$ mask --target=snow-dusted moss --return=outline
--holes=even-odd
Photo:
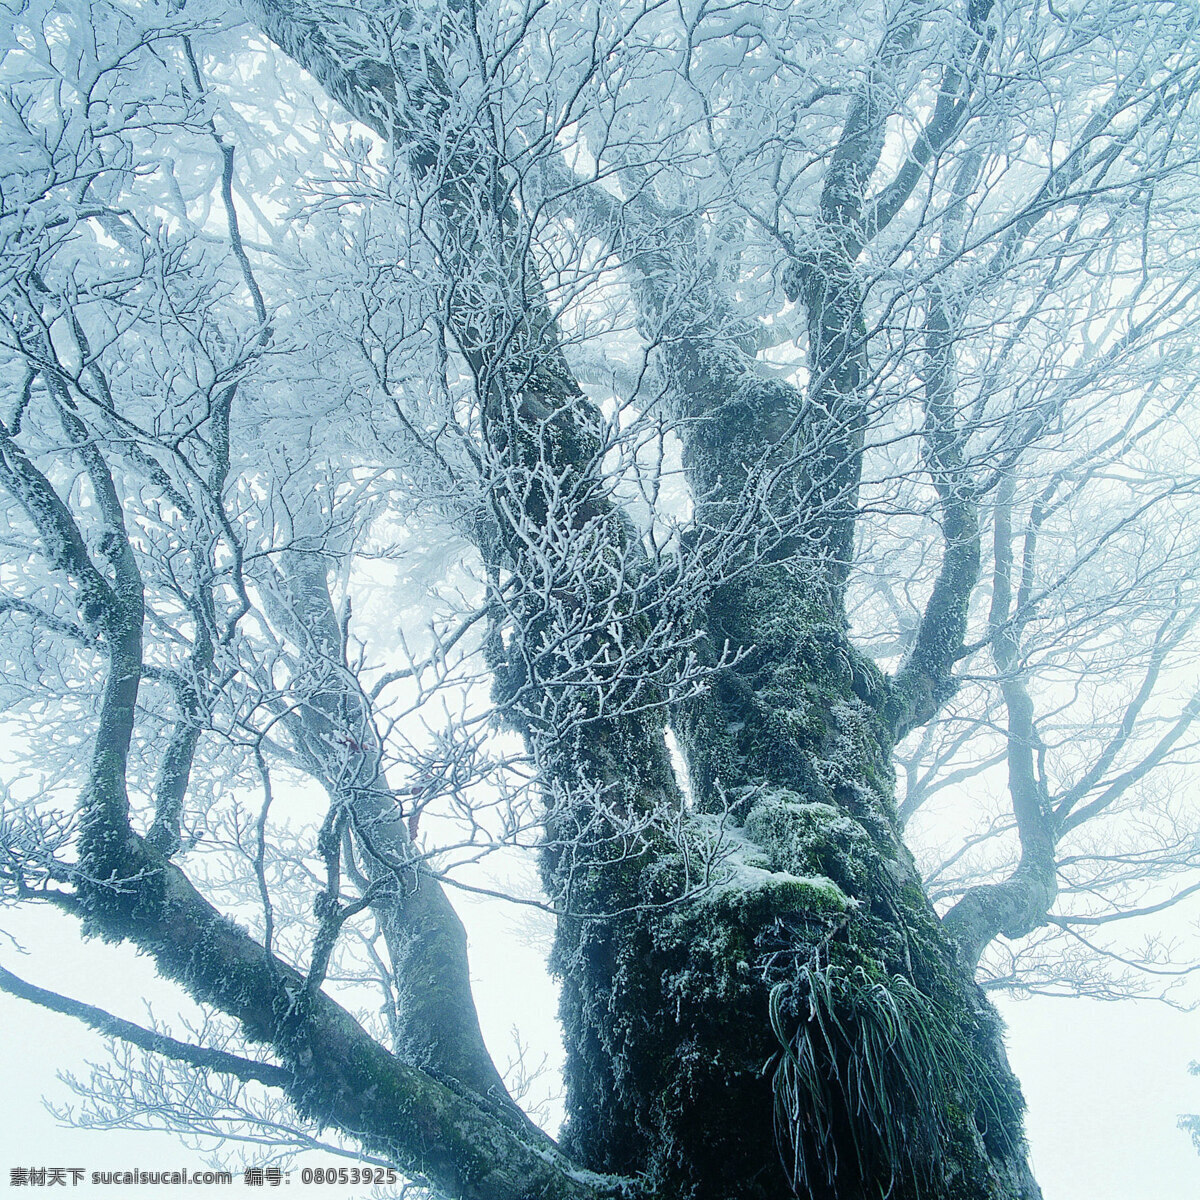
[[[868,891],[872,874],[879,866],[879,855],[861,824],[833,805],[822,802],[807,802],[791,791],[776,790],[767,793],[753,805],[746,819],[746,832],[765,852],[773,870],[819,874],[828,877],[852,897]]]

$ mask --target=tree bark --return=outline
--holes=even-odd
[[[866,344],[851,251],[800,267],[819,384],[809,398],[755,381],[736,354],[711,353],[711,329],[671,330],[666,370],[686,411],[685,459],[699,504],[697,525],[721,530],[744,500],[748,462],[780,465],[768,505],[792,506],[793,531],[713,596],[700,621],[712,645],[729,644],[742,658],[717,674],[709,697],[678,717],[697,788],[694,813],[684,814],[649,688],[629,677],[576,685],[568,724],[546,688],[572,671],[546,634],[561,626],[565,608],[535,604],[546,580],[515,613],[515,634],[495,653],[498,697],[525,736],[545,781],[548,805],[543,873],[550,895],[563,906],[552,963],[562,976],[568,1119],[563,1146],[591,1169],[640,1178],[648,1195],[696,1200],[779,1200],[792,1194],[1028,1198],[1039,1195],[1024,1163],[1020,1094],[1003,1058],[997,1021],[942,934],[899,833],[891,792],[889,682],[848,643],[842,598],[851,548],[865,422],[860,395]],[[492,260],[514,264],[515,277],[492,279],[501,307],[518,318],[517,353],[500,354],[494,324],[466,305],[450,327],[478,382],[490,444],[501,456],[502,487],[525,481],[498,509],[498,565],[520,578],[539,574],[511,520],[597,539],[593,563],[628,550],[625,527],[600,481],[592,420],[564,364],[540,296],[528,294],[529,264],[507,239],[508,207],[495,191],[494,150],[481,145],[453,168],[437,192],[447,245],[461,254],[475,243],[478,213],[489,214]],[[315,4],[257,3],[264,29],[359,117],[404,147],[419,179],[445,167],[428,117],[452,109],[446,75],[423,59],[420,77],[404,78],[404,61],[372,62],[353,30]],[[852,111],[823,209],[829,225],[849,230],[879,150],[880,106],[871,97]],[[675,811],[700,836],[721,818],[730,823],[732,879],[698,898],[685,901],[687,848],[655,827],[655,815]],[[637,644],[637,596],[616,597],[626,646]],[[585,626],[579,656],[599,663],[609,631]],[[581,610],[594,586],[613,586],[603,572],[566,581]]]

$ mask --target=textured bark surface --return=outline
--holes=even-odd
[[[710,694],[678,715],[678,729],[688,758],[698,813],[720,814],[734,842],[734,881],[693,903],[655,913],[681,864],[667,851],[601,888],[597,907],[644,906],[642,915],[600,925],[571,960],[563,960],[571,1112],[567,1146],[598,1170],[648,1173],[659,1195],[756,1199],[801,1194],[966,1197],[1033,1197],[1039,1194],[1025,1166],[1019,1090],[1006,1064],[997,1018],[939,926],[900,835],[892,797],[890,683],[849,644],[840,614],[805,596],[805,584],[790,565],[761,566],[715,596],[705,616],[711,640],[745,652],[737,666],[721,671]],[[858,1002],[854,988],[915,998],[916,1008],[884,1034],[897,1069],[874,1078],[857,1058],[873,1009]],[[781,1072],[794,1038],[812,1051],[829,1091],[806,1101],[824,1113],[781,1111]],[[940,1060],[944,1073],[929,1089],[906,1077],[897,1041],[933,1034],[924,1051]],[[812,992],[819,980],[843,983],[828,1014],[846,1036],[808,1040],[820,1007]],[[892,1109],[890,1130],[860,1089],[890,1088],[878,1107]]]
[[[729,887],[657,917],[650,883],[624,894],[648,910],[619,942],[620,970],[594,982],[593,1025],[567,1026],[576,1047],[569,1136],[571,1148],[604,1170],[646,1170],[666,1195],[757,1199],[791,1194],[1038,1197],[1025,1161],[1019,1089],[1007,1065],[997,1017],[970,976],[972,966],[940,927],[901,835],[893,798],[892,747],[953,691],[950,671],[965,628],[966,603],[979,571],[979,527],[947,411],[953,379],[945,331],[930,330],[927,411],[947,534],[944,562],[913,650],[898,676],[887,678],[849,642],[844,602],[863,448],[866,336],[852,262],[858,247],[831,235],[828,255],[794,264],[793,281],[807,311],[812,386],[809,395],[755,373],[749,340],[710,285],[684,221],[682,235],[662,252],[639,250],[631,256],[647,338],[660,345],[660,372],[677,408],[698,538],[745,528],[758,532],[738,580],[721,588],[697,616],[714,664],[719,646],[736,664],[717,671],[709,694],[672,715],[689,768],[696,812],[724,822],[735,844]],[[825,219],[834,232],[845,230],[860,158],[879,151],[860,144],[867,113],[852,111],[829,186]],[[588,215],[636,245],[636,217],[593,194]],[[822,1084],[796,1088],[800,1063]],[[630,1075],[623,1088],[613,1088],[613,1059]],[[670,877],[669,854],[648,878]],[[870,1045],[881,1035],[885,1049],[873,1060]],[[657,986],[664,1002],[648,1008]]]

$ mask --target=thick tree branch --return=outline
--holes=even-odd
[[[106,1036],[119,1039],[146,1051],[189,1064],[202,1070],[210,1070],[230,1075],[247,1082],[253,1081],[274,1087],[286,1087],[291,1078],[289,1072],[272,1064],[254,1061],[213,1048],[190,1044],[119,1018],[102,1009],[30,984],[0,966],[0,990],[55,1012],[75,1018]]]
[[[1009,791],[1021,847],[1020,861],[1011,876],[1002,882],[971,887],[943,917],[944,926],[956,942],[964,961],[975,967],[988,943],[1001,933],[1010,938],[1023,937],[1045,923],[1057,895],[1056,848],[1060,832],[1034,761],[1038,743],[1035,727],[1033,703],[1020,670],[1020,628],[1009,619],[1013,605],[1013,481],[1011,475],[1002,486],[995,512],[993,593],[990,617],[993,656],[1000,674],[1000,685],[1008,716],[1007,753]],[[1025,591],[1032,580],[1034,523],[1026,535],[1021,591]]]
[[[938,499],[941,517],[942,559],[939,573],[919,624],[913,646],[891,685],[888,706],[893,736],[898,742],[912,729],[932,718],[958,687],[952,671],[963,653],[970,601],[979,576],[981,561],[978,489],[966,453],[964,433],[958,410],[958,342],[962,334],[962,317],[954,300],[945,294],[941,279],[928,284],[925,316],[923,376],[925,420],[922,433],[925,464]],[[978,154],[968,154],[959,165],[954,182],[954,199],[942,223],[939,262],[945,266],[960,252],[965,238],[967,200],[978,178],[981,163]]]
[[[372,725],[370,703],[346,662],[344,638],[329,589],[329,560],[324,554],[293,549],[282,552],[280,570],[267,561],[260,564],[260,593],[272,622],[297,655],[290,658],[295,685],[283,717],[308,771],[326,789],[331,805],[327,822],[340,814],[337,836],[322,848],[331,881],[343,867],[354,872],[362,865],[363,903],[370,905],[384,934],[395,982],[407,999],[396,1017],[402,1053],[499,1104],[516,1110],[483,1041],[470,984],[465,930],[442,888],[413,847],[402,807],[384,778],[380,741]],[[337,912],[336,891],[326,891],[323,900],[325,934],[314,951],[314,978],[319,984],[347,909]]]
[[[589,1181],[570,1171],[551,1141],[527,1122],[516,1122],[383,1050],[344,1010],[320,992],[307,993],[302,976],[273,956],[204,900],[175,866],[135,840],[128,841],[120,890],[91,921],[107,937],[129,940],[152,957],[162,974],[179,982],[192,997],[238,1020],[249,1039],[267,1044],[282,1059],[288,1097],[304,1115],[334,1125],[412,1175],[427,1179],[438,1189],[463,1200],[527,1200],[532,1193],[553,1200],[589,1200],[620,1193],[620,1186],[598,1180]]]
[[[886,120],[897,104],[895,68],[918,35],[922,21],[922,5],[901,4],[886,30],[868,68],[868,77],[851,101],[840,135],[829,161],[820,200],[821,225],[841,244],[845,260],[853,263],[865,242],[861,226],[863,202],[870,181],[879,165],[883,150]]]
[[[943,299],[935,289],[930,295],[926,321],[925,418],[924,436],[927,466],[940,502],[943,549],[941,566],[908,657],[890,685],[888,716],[895,742],[934,716],[956,689],[953,668],[962,655],[970,600],[979,576],[981,558],[978,501],[964,454],[955,411],[956,372],[955,367],[956,330]]]
[[[945,69],[932,114],[917,136],[904,162],[892,180],[870,204],[862,221],[864,246],[891,223],[914,192],[930,162],[950,146],[969,117],[973,93],[978,83],[979,74],[993,46],[997,29],[988,23],[994,0],[971,0],[967,15],[968,31],[952,52],[952,61]]]

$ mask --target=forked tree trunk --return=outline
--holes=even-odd
[[[907,698],[849,645],[841,596],[852,535],[863,428],[852,406],[860,380],[861,299],[818,263],[804,267],[813,344],[826,356],[825,390],[809,398],[817,416],[794,497],[808,494],[812,510],[787,541],[717,593],[697,620],[713,646],[729,645],[741,660],[717,672],[708,697],[674,716],[696,788],[691,809],[679,792],[664,741],[664,720],[643,680],[613,676],[577,688],[568,733],[548,717],[561,709],[542,685],[562,672],[548,630],[624,573],[605,569],[605,540],[620,558],[626,529],[607,495],[584,401],[569,375],[540,297],[529,293],[532,265],[508,242],[497,153],[474,126],[443,138],[453,94],[429,47],[382,63],[344,10],[290,0],[262,0],[254,6],[266,31],[358,117],[406,147],[414,175],[434,182],[450,262],[491,239],[489,261],[510,264],[513,279],[494,278],[498,317],[451,306],[449,325],[480,386],[485,432],[501,462],[497,544],[484,548],[496,569],[533,581],[546,564],[504,531],[511,516],[597,540],[587,571],[550,582],[566,594],[547,608],[533,587],[509,606],[512,637],[494,648],[498,699],[524,734],[547,785],[544,879],[562,908],[552,963],[562,979],[568,1120],[564,1147],[584,1167],[640,1180],[641,1193],[663,1200],[783,1200],[791,1196],[944,1200],[1031,1200],[1039,1195],[1025,1164],[1019,1091],[1004,1059],[997,1019],[944,937],[899,833],[892,797],[891,749]],[[696,430],[685,450],[704,521],[719,531],[745,480],[739,473],[771,444],[787,450],[796,394],[727,380],[728,364],[686,346],[668,369]],[[729,878],[689,899],[688,840],[726,839]],[[609,597],[624,620],[624,650],[637,638],[634,595]],[[611,612],[583,631],[583,658],[603,648]],[[502,324],[510,335],[504,357],[487,337]],[[684,837],[673,836],[661,818],[674,812]],[[796,546],[813,546],[806,568]]]

